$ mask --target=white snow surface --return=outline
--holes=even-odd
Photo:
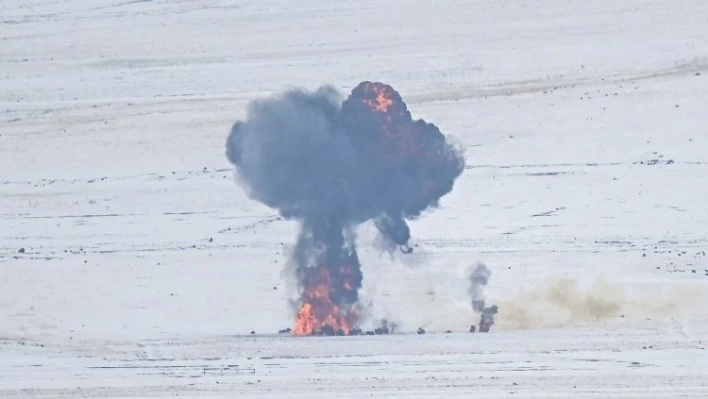
[[[390,1],[3,0],[0,4],[0,397],[43,398],[151,398],[155,397],[284,398],[708,398],[708,112],[708,3],[703,0]],[[367,306],[363,328],[384,317],[399,325],[397,334],[370,337],[292,337],[273,333],[292,324],[294,288],[284,267],[298,227],[245,195],[225,157],[224,142],[233,122],[245,116],[248,102],[294,87],[314,88],[330,83],[345,93],[362,80],[384,81],[400,91],[414,116],[435,123],[464,148],[468,167],[438,207],[411,224],[415,251],[410,256],[381,254],[372,225],[362,225],[357,234],[364,273],[363,304]],[[493,272],[486,296],[501,309],[490,334],[467,334],[468,326],[478,320],[469,303],[467,274],[474,262],[484,262]],[[429,334],[414,334],[421,325]]]

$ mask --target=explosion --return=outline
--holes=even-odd
[[[291,90],[279,96],[250,103],[246,120],[235,123],[227,140],[226,153],[248,195],[279,212],[284,218],[299,221],[301,226],[292,259],[300,288],[300,298],[292,333],[298,335],[342,335],[356,333],[361,313],[358,295],[363,279],[352,231],[360,224],[372,219],[390,251],[398,247],[404,253],[411,253],[408,221],[417,217],[426,209],[437,207],[440,198],[451,191],[455,180],[464,170],[464,160],[460,151],[451,145],[436,126],[421,120],[414,120],[401,96],[389,85],[367,81],[359,84],[342,103],[333,87],[322,87],[314,92]]]

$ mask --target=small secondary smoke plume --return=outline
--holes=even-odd
[[[406,221],[418,217],[426,209],[437,206],[440,198],[451,191],[455,180],[464,169],[464,160],[460,151],[453,147],[435,125],[413,119],[401,97],[392,87],[381,83],[361,82],[342,103],[339,95],[332,87],[322,87],[315,91],[291,90],[279,96],[250,103],[246,120],[235,122],[226,144],[226,156],[234,166],[249,196],[278,211],[284,218],[298,220],[302,223],[293,256],[301,289],[301,302],[293,334],[312,334],[323,330],[348,333],[356,326],[359,315],[358,294],[363,278],[351,229],[371,219],[387,242],[409,254],[410,229]]]
[[[486,299],[484,292],[484,288],[488,283],[491,276],[491,271],[485,265],[480,263],[475,268],[470,275],[470,283],[469,294],[471,299],[472,307],[475,312],[481,313],[479,327],[479,332],[488,332],[494,323],[494,315],[498,313],[498,308],[495,304],[489,307],[485,307]]]
[[[473,310],[476,312],[483,312],[485,305],[484,287],[488,284],[489,279],[491,276],[491,271],[483,264],[478,264],[470,276],[470,284],[469,293],[472,303]]]

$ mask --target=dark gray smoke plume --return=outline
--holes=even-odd
[[[469,293],[473,309],[476,312],[481,312],[484,310],[486,298],[484,292],[484,288],[488,283],[489,279],[491,276],[491,272],[485,265],[480,263],[475,268],[471,274],[469,279],[470,281]]]
[[[474,269],[469,277],[470,283],[469,293],[473,310],[481,314],[480,316],[479,331],[482,332],[488,332],[491,327],[494,323],[494,317],[498,312],[498,308],[495,304],[486,308],[486,297],[484,292],[484,288],[488,283],[491,276],[491,271],[485,265],[480,263]]]
[[[435,207],[441,197],[451,191],[455,180],[465,167],[461,151],[454,148],[436,126],[421,120],[413,120],[400,95],[391,87],[381,83],[361,82],[343,103],[338,92],[330,87],[322,87],[313,92],[291,90],[279,96],[253,102],[249,105],[247,118],[234,124],[226,144],[226,153],[249,196],[278,211],[284,218],[300,220],[302,225],[295,252],[303,303],[294,333],[314,333],[327,326],[347,332],[355,325],[358,314],[356,307],[358,290],[361,286],[362,276],[354,243],[346,242],[344,232],[371,219],[385,239],[409,253],[410,230],[406,221],[418,217],[425,208]]]

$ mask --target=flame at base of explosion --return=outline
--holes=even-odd
[[[302,296],[302,305],[297,314],[295,327],[291,332],[295,335],[342,335],[349,334],[358,318],[360,313],[353,302],[346,301],[346,294],[356,299],[356,283],[352,278],[356,274],[349,263],[343,263],[336,268],[335,280],[330,270],[324,266],[301,268],[299,272],[304,274],[305,287]],[[340,291],[338,294],[337,285]]]

